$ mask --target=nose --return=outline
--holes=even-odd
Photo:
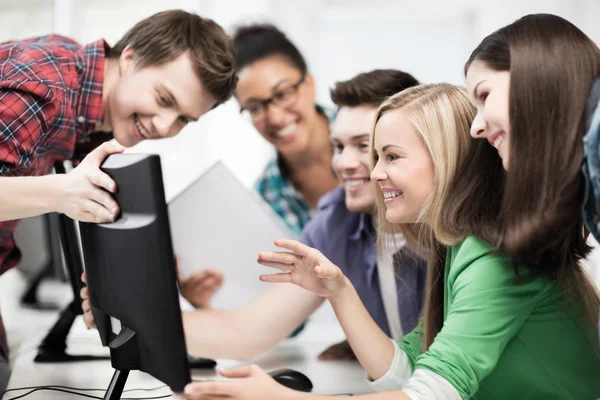
[[[485,132],[486,134],[487,123],[484,117],[483,109],[479,109],[471,125],[470,134],[472,137],[477,139],[486,137]]]
[[[152,122],[157,135],[161,138],[172,136],[175,132],[174,131],[174,126],[179,116],[174,110],[164,110],[164,111],[156,115],[152,118]]]
[[[342,170],[352,170],[357,169],[360,165],[359,161],[354,152],[350,148],[346,147],[338,154],[334,156],[334,168]]]
[[[387,179],[387,175],[380,159],[376,163],[373,169],[372,169],[370,177],[372,182],[379,182],[384,181]]]
[[[271,103],[266,105],[265,114],[265,120],[269,126],[274,125],[272,126],[277,126],[282,125],[285,115],[285,110],[278,106]]]

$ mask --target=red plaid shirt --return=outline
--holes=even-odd
[[[109,134],[99,133],[89,136],[96,128],[96,124],[102,122],[104,112],[102,98],[105,52],[108,47],[103,40],[82,47],[73,40],[59,36],[53,35],[0,44],[0,176],[36,176],[49,174],[56,162],[81,158],[100,143],[111,138]],[[18,264],[21,255],[13,240],[13,232],[19,221],[0,222],[0,274]],[[6,351],[2,326],[0,319],[0,350]]]

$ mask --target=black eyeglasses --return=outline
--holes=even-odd
[[[277,105],[279,107],[285,109],[291,107],[295,104],[297,97],[297,91],[299,87],[305,80],[305,75],[303,75],[298,82],[288,87],[278,91],[271,97],[261,101],[253,101],[246,105],[241,107],[240,112],[246,117],[252,120],[252,122],[257,123],[261,122],[265,119],[267,112],[267,107],[271,104]]]

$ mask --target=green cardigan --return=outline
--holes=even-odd
[[[489,245],[473,237],[468,237],[459,244],[448,249],[444,276],[444,324],[428,351],[423,353],[421,344],[422,323],[398,344],[407,354],[412,369],[422,368],[435,372],[449,381],[464,399],[493,400],[539,399],[544,400],[562,399],[595,400],[600,397],[600,351],[597,332],[584,319],[576,306],[568,306],[562,300],[562,293],[554,282],[547,278],[533,275],[525,268],[519,268],[521,284],[517,284],[510,261],[507,257],[493,252]]]

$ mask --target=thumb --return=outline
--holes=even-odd
[[[241,378],[250,376],[259,367],[255,365],[248,365],[242,366],[232,368],[224,369],[219,369],[219,373],[224,377],[229,378]]]
[[[337,280],[340,274],[340,270],[334,266],[332,265],[322,265],[318,264],[314,269],[314,273],[320,278],[328,280]]]
[[[99,167],[106,157],[112,154],[121,153],[126,149],[122,146],[110,142],[106,142],[101,145],[88,154],[88,156],[82,161],[86,161],[95,165]]]

